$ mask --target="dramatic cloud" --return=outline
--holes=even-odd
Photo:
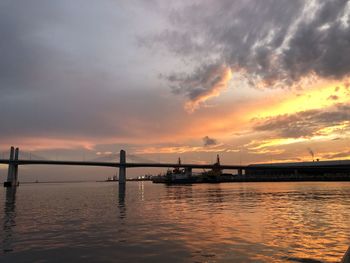
[[[292,114],[281,115],[260,120],[258,120],[254,127],[255,131],[273,132],[276,136],[284,138],[305,138],[315,136],[320,136],[339,133],[350,128],[350,105],[338,104],[336,106],[324,109],[311,110],[299,112]]]
[[[192,74],[178,78],[179,74],[171,75],[169,79],[172,89],[187,96],[191,103],[199,94],[207,94],[212,88],[208,87],[206,80],[210,71],[201,69],[206,68],[216,68],[220,65],[244,76],[248,84],[255,87],[286,87],[302,85],[314,80],[318,77],[336,79],[342,78],[350,74],[350,56],[346,55],[350,53],[350,2],[345,0],[305,1],[274,0],[260,1],[255,0],[239,1],[226,0],[220,1],[208,0],[194,3],[180,5],[172,10],[169,15],[170,28],[157,35],[143,39],[144,43],[157,42],[164,46],[171,52],[185,59],[186,63],[196,68]],[[198,106],[197,100],[194,100],[194,105]],[[175,80],[177,87],[172,87]],[[214,93],[218,95],[219,91]]]
[[[213,97],[219,96],[222,91],[227,87],[228,83],[232,76],[231,70],[228,66],[214,65],[209,65],[203,67],[194,74],[193,75],[177,74],[169,75],[168,80],[172,85],[171,87],[174,94],[185,94],[189,99],[185,106],[185,108],[188,112],[192,112],[209,99]]]
[[[215,145],[217,144],[217,140],[213,138],[208,137],[210,136],[206,136],[202,138],[204,139],[203,140],[204,146],[210,146]]]
[[[22,150],[52,158],[79,160],[98,157],[102,160],[115,160],[120,149],[124,149],[129,153],[140,153],[155,160],[173,162],[181,152],[189,160],[208,163],[217,152],[225,153],[226,163],[239,162],[270,161],[270,157],[291,159],[304,156],[309,146],[318,154],[335,154],[348,151],[349,137],[349,108],[348,99],[350,95],[349,56],[350,39],[349,24],[350,1],[332,0],[263,0],[140,1],[32,0],[0,0],[0,149],[7,152],[12,143]],[[289,87],[307,83],[317,79],[317,85],[296,91],[292,88],[286,90],[274,89],[250,89],[246,87]],[[147,160],[129,155],[130,160],[143,162]]]

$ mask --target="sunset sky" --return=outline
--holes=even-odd
[[[0,151],[3,158],[8,158],[9,146],[16,145],[24,152],[22,157],[43,156],[48,159],[93,160],[111,160],[121,148],[136,157],[129,161],[145,160],[175,163],[178,156],[188,163],[211,163],[219,153],[224,164],[239,164],[312,160],[311,152],[321,160],[350,159],[350,2],[345,0],[327,1],[268,0],[158,1],[66,0],[54,1],[34,0],[30,1],[0,0]],[[46,168],[22,168],[30,176],[47,173]],[[7,167],[1,166],[1,176],[5,176]]]

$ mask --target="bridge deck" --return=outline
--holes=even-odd
[[[308,165],[302,164],[298,165],[294,164],[289,166],[285,164],[281,165],[275,164],[266,166],[254,165],[220,165],[220,169],[247,169],[251,170],[272,169],[327,169],[331,168],[344,169],[350,169],[350,163],[337,163],[331,164],[327,163],[323,164],[321,162],[317,163],[315,162]],[[106,162],[84,161],[66,161],[44,160],[24,160],[10,161],[7,159],[0,159],[0,164],[8,164],[10,163],[20,165],[57,165],[80,166],[86,166],[109,167],[121,167],[120,163],[114,162]],[[212,164],[189,164],[167,163],[126,163],[125,167],[129,168],[142,167],[149,167],[168,168],[172,167],[200,169],[210,169],[216,166]]]

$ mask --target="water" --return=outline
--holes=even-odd
[[[1,188],[0,215],[2,219],[0,262],[248,262],[339,262],[350,243],[350,183],[339,182],[285,183],[243,183],[172,186],[158,185],[147,182],[128,182],[125,192],[119,191],[117,183],[54,183],[22,184],[17,190],[14,202],[13,194]]]

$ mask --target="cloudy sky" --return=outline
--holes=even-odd
[[[350,159],[350,2],[345,0],[323,1],[258,0],[166,1],[67,0],[55,1],[34,0],[30,1],[0,0],[0,153],[6,158],[11,144],[20,147],[24,157],[44,156],[48,159],[112,159],[122,147],[135,159],[172,162],[179,156],[186,162],[212,162],[219,153],[224,163],[243,163],[298,161],[312,160],[311,151],[319,160]],[[33,174],[33,169],[26,168],[24,173]],[[1,177],[5,175],[6,167],[1,167]],[[35,174],[48,173],[38,169]]]

